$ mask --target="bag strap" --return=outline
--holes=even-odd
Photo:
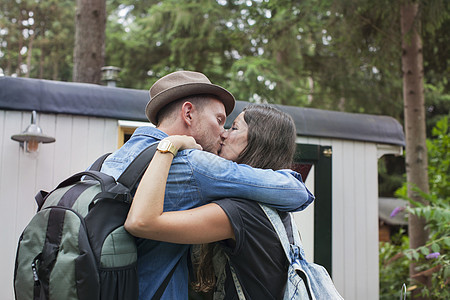
[[[287,257],[290,263],[292,262],[290,255],[290,250],[291,244],[289,241],[286,229],[278,213],[274,208],[261,204],[259,204],[272,224],[279,238],[284,250]],[[289,213],[293,236],[294,241],[294,245],[299,248],[300,259],[307,261],[306,260],[305,254],[304,250],[299,233],[299,231],[297,227],[292,213]]]
[[[230,267],[230,271],[233,281],[236,291],[237,296],[239,300],[246,300],[245,295],[243,291],[242,286],[240,282],[236,272],[230,261],[229,255],[224,252],[222,252],[227,262],[229,267]],[[220,299],[224,298],[223,297],[222,295]]]
[[[131,190],[135,186],[142,176],[147,168],[155,153],[157,145],[158,145],[159,141],[157,141],[149,146],[140,153],[130,164],[120,176],[117,180],[119,182],[123,185]]]
[[[298,231],[297,227],[292,214],[290,214],[290,218],[294,240],[294,245],[290,244],[287,233],[286,229],[277,211],[273,208],[269,207],[265,205],[259,204],[262,209],[266,214],[269,220],[272,224],[278,236],[283,248],[290,265],[294,265],[293,266],[297,273],[302,279],[304,282],[306,290],[310,299],[315,300],[315,296],[313,295],[312,290],[309,279],[307,275],[300,264],[294,261],[295,259],[294,254],[298,249],[298,254],[301,260],[306,262],[303,248]]]
[[[262,209],[265,213],[269,220],[272,224],[279,238],[284,251],[287,258],[290,264],[292,263],[292,259],[290,253],[290,244],[286,230],[276,210],[272,208],[262,204],[259,204]],[[295,231],[293,227],[292,229],[293,233]]]
[[[173,276],[173,274],[175,270],[179,264],[181,260],[182,256],[181,255],[177,262],[169,273],[166,277],[163,282],[158,289],[152,298],[152,300],[159,300],[162,296],[167,287],[168,284]]]
[[[306,257],[304,249],[297,226],[292,213],[289,213],[290,218],[291,222],[293,237],[294,241],[294,245],[296,245],[299,249],[300,258],[306,261]]]
[[[101,172],[97,171],[85,171],[74,174],[70,177],[66,179],[57,186],[56,189],[74,184],[78,182],[84,177],[88,177],[97,181],[100,183],[102,191],[106,191],[112,186],[114,186],[115,182],[114,178],[111,176]]]
[[[86,172],[92,172],[90,171],[99,172],[101,169],[101,167],[103,163],[106,159],[111,153],[106,153],[98,158],[89,168]],[[35,199],[38,207],[36,211],[40,211],[45,201],[45,199],[48,195],[50,193],[42,190],[36,194]],[[100,179],[96,179],[102,184],[102,188],[105,188],[105,182],[109,185],[107,188],[114,182],[106,178],[106,176],[98,175],[99,174],[96,175],[100,177]],[[64,183],[65,185],[72,184],[81,179],[81,177],[72,178],[73,177],[73,175],[69,181],[65,181]],[[75,176],[78,174],[74,175]],[[85,176],[87,175],[82,175]]]
[[[100,171],[103,163],[106,159],[111,153],[107,153],[101,156],[90,166],[89,170],[92,171]]]
[[[234,267],[229,263],[231,275],[232,275],[233,281],[235,285],[236,290],[238,297],[239,300],[246,300],[242,287],[235,271]]]

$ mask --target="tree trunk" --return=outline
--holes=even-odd
[[[41,79],[43,79],[44,73],[44,66],[45,58],[47,54],[46,45],[43,43],[41,46],[41,52],[39,62],[39,74],[38,78]],[[45,28],[44,31],[45,33]]]
[[[53,62],[52,76],[52,80],[58,80],[59,76],[59,61],[57,60]]]
[[[20,34],[19,35],[18,54],[18,58],[16,72],[17,76],[20,77],[21,75],[22,57],[22,53],[21,53],[23,46],[23,33],[22,33],[24,28],[23,24],[22,13],[22,9],[20,9],[18,16],[18,26]]]
[[[12,56],[13,58],[12,51],[13,51],[11,46],[10,48],[10,39],[7,40],[6,56],[7,62],[6,69],[4,70],[4,74],[8,76],[11,76],[12,72]]]
[[[104,65],[105,39],[106,15],[106,0],[77,0],[77,4],[75,24],[75,40],[74,57],[73,82],[83,82],[100,84],[101,78],[101,69]]]
[[[308,99],[308,104],[312,104],[312,103],[314,99],[314,80],[312,76],[308,76],[308,79],[309,91],[307,99]]]
[[[417,187],[425,193],[429,193],[428,178],[428,166],[426,142],[426,130],[423,77],[424,76],[423,67],[422,43],[420,35],[420,22],[418,12],[418,3],[411,1],[405,1],[401,7],[402,58],[404,108],[405,120],[406,150],[406,168],[407,182]],[[416,248],[425,244],[428,238],[428,233],[425,229],[426,224],[424,218],[418,218],[413,215],[409,215],[409,228],[410,248]],[[408,196],[415,201],[425,203],[424,199],[409,187],[408,190]],[[424,284],[428,284],[429,277],[421,277],[416,280]],[[415,264],[410,265],[410,276],[418,273],[415,269]],[[417,295],[419,291],[417,289],[413,294]],[[418,297],[414,299],[422,299]]]
[[[31,64],[32,57],[33,45],[35,38],[37,34],[36,30],[37,24],[37,22],[35,22],[32,27],[32,29],[33,33],[29,37],[27,52],[27,60],[26,58],[27,64],[27,72],[26,77],[29,78],[30,76],[31,71],[32,67],[32,62]]]

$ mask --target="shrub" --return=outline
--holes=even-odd
[[[406,283],[409,291],[419,287],[423,296],[432,299],[450,299],[450,290],[448,286],[450,278],[450,260],[449,256],[450,242],[450,187],[449,183],[450,171],[450,136],[448,130],[448,118],[444,116],[436,125],[432,132],[434,139],[427,140],[429,160],[429,177],[430,193],[426,194],[415,187],[411,187],[427,201],[427,205],[413,201],[407,197],[407,183],[396,192],[397,196],[408,200],[412,205],[406,208],[409,213],[425,219],[429,233],[429,240],[427,244],[415,249],[409,249],[409,238],[401,232],[399,237],[391,243],[384,243],[380,245],[380,299],[391,299],[400,295],[402,284]],[[427,275],[430,279],[430,286],[424,286],[409,276],[409,265],[414,262],[420,275]]]

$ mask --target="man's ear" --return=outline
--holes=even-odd
[[[183,103],[182,108],[182,118],[184,122],[187,126],[191,126],[192,124],[192,114],[194,107],[192,103],[188,101],[187,101]]]

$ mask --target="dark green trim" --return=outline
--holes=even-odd
[[[315,189],[314,193],[316,198],[314,206],[314,258],[315,262],[325,267],[330,274],[332,274],[332,155],[326,153],[332,150],[330,146],[324,146],[304,144],[299,144],[294,159],[295,163],[313,164],[315,167]]]
[[[306,163],[311,163],[316,164],[319,159],[319,153],[320,147],[319,145],[303,144],[298,144],[294,159],[295,162]]]

